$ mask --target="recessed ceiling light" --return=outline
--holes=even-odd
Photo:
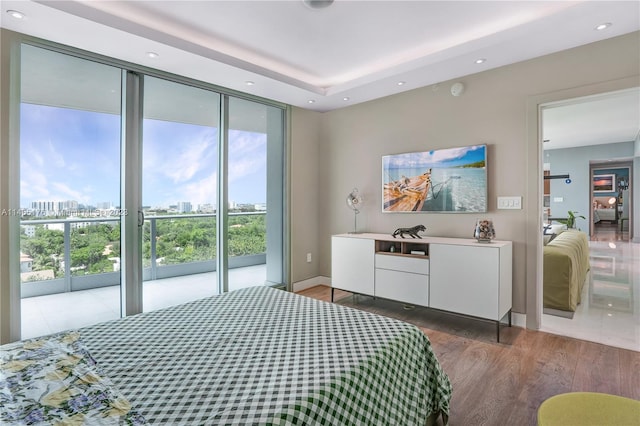
[[[255,82],[251,81],[247,81],[244,83],[248,86],[252,86],[255,85]]]
[[[331,5],[334,1],[335,0],[303,0],[303,3],[308,7],[312,9],[322,9],[327,7]]]
[[[26,16],[23,13],[16,10],[7,10],[6,12],[12,17],[16,19],[22,19]]]
[[[342,101],[343,99],[343,101],[347,101],[351,99],[348,97],[343,97]]]
[[[401,86],[407,83],[404,81],[400,81],[396,84],[400,86]]]
[[[309,102],[307,103],[312,104],[316,102],[316,101],[312,99],[307,101]]]
[[[603,30],[612,26],[612,23],[603,23],[595,27],[595,30],[599,30],[597,31]]]
[[[487,61],[486,60],[485,58],[480,58],[476,60],[475,61],[476,64],[481,64]]]
[[[159,57],[159,54],[155,52],[147,52],[146,55],[148,57],[154,59]]]

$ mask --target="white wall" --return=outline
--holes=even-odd
[[[291,261],[292,267],[291,276],[294,283],[314,278],[320,275],[319,264],[320,254],[318,232],[323,211],[320,201],[320,175],[326,170],[319,160],[322,147],[321,140],[321,123],[323,116],[319,113],[298,108],[292,108],[291,121],[291,183],[290,187],[291,221]],[[307,262],[306,257],[307,253],[311,254],[311,262]]]

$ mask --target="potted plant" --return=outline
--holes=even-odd
[[[577,218],[587,219],[582,215],[577,215],[578,212],[569,210],[568,213],[568,219],[562,219],[557,221],[566,225],[568,229],[574,229],[575,227],[575,222]]]

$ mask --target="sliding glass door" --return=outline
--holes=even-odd
[[[142,204],[145,219],[143,233],[143,262],[145,283],[143,287],[143,310],[148,311],[218,293],[215,273],[216,241],[216,206],[220,97],[217,93],[152,77],[144,77],[142,156]]]
[[[234,96],[198,82],[173,81],[166,75],[149,69],[150,75],[121,66],[113,66],[26,44],[22,46],[21,81],[20,171],[21,233],[21,323],[23,339],[153,310],[248,286],[284,286],[284,239],[285,111],[282,107]]]
[[[238,98],[230,98],[228,105],[228,159],[227,164],[228,212],[225,231],[228,236],[228,264],[229,268],[228,285],[229,290],[258,285],[272,285],[282,283],[283,245],[283,180],[284,176],[283,157],[284,142],[283,121],[283,110],[278,108]]]
[[[20,192],[21,219],[20,232],[21,316],[22,337],[26,338],[90,324],[120,317],[120,197],[121,95],[121,69],[27,45],[23,45],[21,55]]]

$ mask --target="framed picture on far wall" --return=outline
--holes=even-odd
[[[593,175],[593,193],[613,192],[617,191],[616,190],[616,174],[603,174],[601,175]]]
[[[487,211],[487,173],[486,169],[487,153],[487,145],[475,145],[465,147],[444,149],[382,156],[382,212],[416,212],[476,213]]]

